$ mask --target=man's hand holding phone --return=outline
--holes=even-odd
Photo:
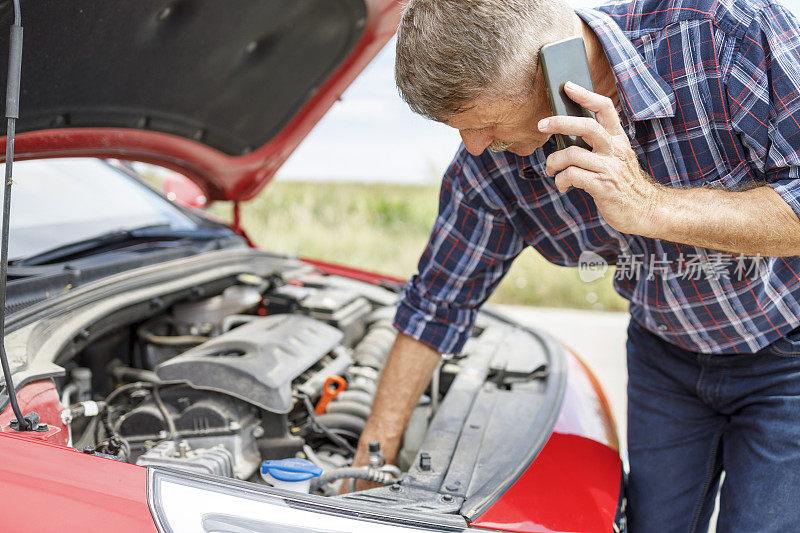
[[[573,145],[553,153],[548,157],[546,169],[549,175],[555,175],[555,182],[559,191],[564,193],[571,187],[580,188],[591,195],[604,219],[617,230],[626,233],[648,236],[653,233],[652,220],[664,187],[656,183],[641,167],[629,140],[621,125],[619,116],[611,99],[593,92],[568,81],[564,86],[565,94],[576,103],[595,114],[595,118],[577,116],[555,115],[540,121],[538,127],[540,132],[581,137],[591,149]]]

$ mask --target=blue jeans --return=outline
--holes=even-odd
[[[628,445],[630,465],[629,494],[629,521],[631,533],[707,531],[718,488],[721,494],[717,532],[800,532],[800,328],[754,354],[716,355],[691,352],[668,343],[631,320],[628,330]],[[726,473],[720,488],[722,471]]]

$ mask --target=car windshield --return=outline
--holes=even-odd
[[[153,191],[101,160],[90,158],[66,158],[15,162],[11,204],[9,247],[9,258],[13,260],[23,258],[65,245],[113,232],[157,225],[176,230],[190,230],[198,228],[196,224],[168,201]],[[0,163],[0,172],[5,173],[5,165]],[[0,186],[0,203],[5,191]]]

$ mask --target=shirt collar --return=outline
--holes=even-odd
[[[591,9],[577,9],[576,13],[589,25],[598,37],[605,51],[610,64],[614,72],[623,110],[630,120],[643,120],[675,116],[675,95],[673,90],[642,57],[616,23],[605,13]]]

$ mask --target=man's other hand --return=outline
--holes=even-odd
[[[564,193],[571,187],[580,188],[591,195],[604,219],[617,230],[626,233],[646,235],[651,231],[654,210],[663,187],[656,183],[641,167],[629,140],[622,127],[612,100],[570,82],[564,86],[568,96],[586,109],[595,112],[596,120],[591,118],[557,115],[541,120],[538,125],[540,132],[579,136],[592,147],[591,151],[575,145],[553,153],[547,158],[547,173],[555,176],[555,182],[559,191]]]

